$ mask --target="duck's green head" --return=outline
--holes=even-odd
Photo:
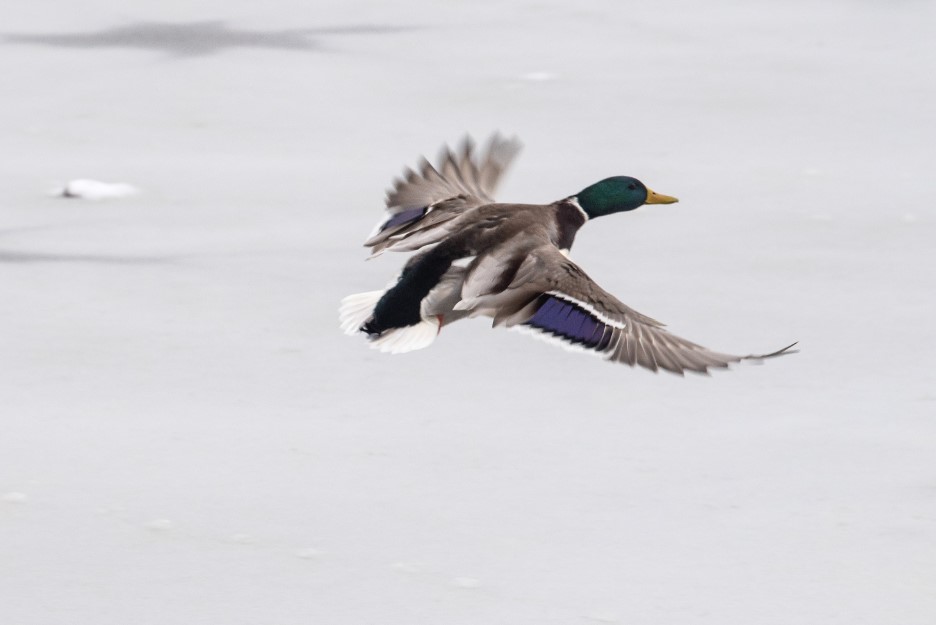
[[[656,193],[648,188],[640,181],[634,178],[626,176],[615,176],[600,181],[584,189],[576,195],[579,204],[589,217],[593,218],[614,213],[632,210],[646,204],[669,204],[677,202],[677,198]]]

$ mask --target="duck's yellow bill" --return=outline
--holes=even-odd
[[[678,202],[678,198],[657,193],[647,188],[647,198],[644,204],[670,204]]]

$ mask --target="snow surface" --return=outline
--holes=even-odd
[[[933,186],[936,43],[932,2],[479,2],[135,1],[8,2],[1,10],[0,206],[0,623],[15,625],[385,624],[932,625],[936,620],[936,372],[933,366],[936,238]],[[682,202],[607,218],[582,230],[572,255],[602,285],[681,335],[716,349],[747,354],[801,341],[801,354],[704,378],[649,374],[558,350],[476,320],[448,327],[430,349],[401,356],[378,354],[337,328],[337,304],[345,294],[381,288],[403,262],[398,255],[365,263],[361,242],[379,215],[384,190],[402,166],[469,131],[480,138],[495,129],[519,135],[527,146],[500,194],[505,201],[553,201],[608,175],[632,174]],[[138,196],[96,204],[46,196],[52,183],[81,177],[124,181],[145,190]]]

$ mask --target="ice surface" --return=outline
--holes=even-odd
[[[752,625],[932,625],[936,618],[936,375],[933,365],[936,239],[933,187],[936,42],[932,2],[523,3],[149,1],[9,2],[2,10],[0,129],[0,492],[29,494],[21,505],[0,502],[0,621],[18,625],[362,624],[440,625],[587,623]],[[763,353],[799,339],[801,354],[700,379],[652,374],[565,352],[475,320],[448,326],[429,349],[395,357],[375,352],[337,328],[337,304],[346,295],[385,287],[404,259],[390,254],[365,264],[361,243],[379,217],[384,191],[403,166],[470,131],[479,139],[495,129],[521,137],[526,146],[499,194],[508,201],[551,202],[608,175],[633,174],[681,203],[610,217],[581,231],[571,255],[605,288],[688,339],[724,351]],[[84,176],[131,183],[147,191],[131,200],[83,204],[45,195],[52,184]],[[452,585],[459,576],[481,580],[474,590]],[[150,531],[148,522],[171,519],[169,531]]]

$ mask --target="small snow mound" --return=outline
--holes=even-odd
[[[452,580],[452,584],[458,588],[471,589],[478,588],[480,585],[480,580],[475,578],[467,577],[458,577]]]
[[[77,179],[68,182],[64,187],[55,190],[54,195],[69,198],[77,198],[95,200],[112,199],[132,196],[141,193],[139,189],[129,184],[123,183],[109,183],[88,179]]]
[[[414,562],[397,562],[391,565],[393,569],[405,573],[416,573],[420,572],[424,568],[421,564]]]
[[[104,515],[117,515],[126,512],[126,507],[122,505],[118,504],[108,504],[97,509],[97,513]]]
[[[16,504],[23,503],[28,499],[27,495],[21,492],[10,492],[3,494],[0,498],[3,502]]]
[[[168,519],[155,519],[144,524],[144,527],[149,530],[158,532],[163,531],[167,531],[173,528],[173,522]]]
[[[519,78],[524,81],[531,82],[544,82],[556,80],[559,77],[554,73],[543,71],[536,71],[522,74]]]
[[[244,533],[235,533],[228,537],[228,542],[236,544],[249,544],[253,542],[253,538],[251,535]]]
[[[315,559],[321,556],[323,554],[320,550],[313,548],[304,548],[296,551],[295,555],[299,558],[304,559]]]
[[[586,615],[585,618],[592,621],[603,623],[616,623],[620,621],[620,620],[616,615],[608,613],[601,612],[597,612]]]

